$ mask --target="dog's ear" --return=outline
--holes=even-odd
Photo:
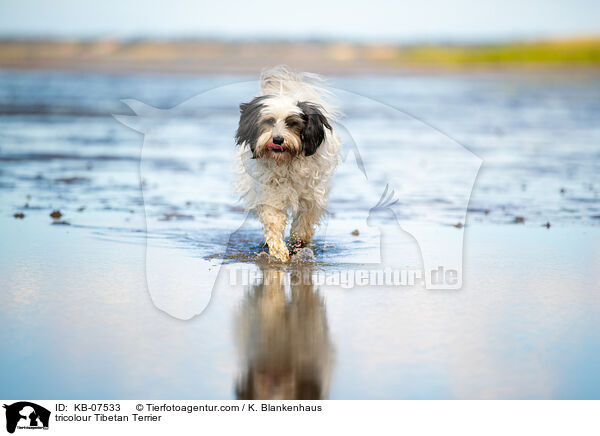
[[[260,133],[259,122],[261,114],[261,110],[265,107],[263,100],[268,96],[261,96],[255,98],[248,103],[244,103],[240,105],[240,116],[238,128],[235,137],[237,146],[247,143],[250,147],[253,154],[255,150],[257,140]]]
[[[332,129],[327,119],[323,113],[323,109],[318,105],[307,102],[298,102],[297,105],[302,111],[305,125],[302,134],[302,142],[305,155],[308,156],[314,154],[325,138],[325,127],[331,131]]]

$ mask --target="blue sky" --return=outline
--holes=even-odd
[[[275,0],[242,1],[220,0],[203,1],[199,0],[109,0],[88,2],[84,0],[0,0],[0,36],[37,36],[92,37],[103,36],[126,37],[155,36],[170,37],[264,38],[295,39],[326,38],[360,40],[423,41],[455,40],[462,41],[549,37],[554,36],[600,34],[600,0],[528,0],[458,0],[448,1],[436,0],[400,1],[364,0],[359,1]]]

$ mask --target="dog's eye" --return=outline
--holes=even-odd
[[[299,120],[294,117],[288,117],[285,122],[286,122],[287,127],[295,129],[300,127],[301,125],[301,124],[300,120]]]
[[[269,118],[264,121],[265,123],[265,124],[273,126],[275,123],[275,119],[271,118]]]

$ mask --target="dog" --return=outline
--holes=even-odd
[[[265,240],[270,255],[282,262],[288,262],[290,253],[284,239],[288,219],[291,215],[290,246],[294,248],[307,246],[311,241],[317,226],[325,214],[330,190],[330,183],[335,169],[338,164],[341,142],[332,125],[340,116],[338,111],[326,101],[331,94],[320,86],[322,80],[319,76],[307,73],[296,73],[281,65],[263,72],[260,80],[261,94],[247,103],[241,103],[239,124],[235,137],[236,143],[239,147],[236,156],[238,175],[236,190],[241,196],[247,212],[252,212],[262,224]]]

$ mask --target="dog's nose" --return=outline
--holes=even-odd
[[[273,137],[273,143],[278,145],[282,145],[284,141],[284,138],[280,136],[277,136]]]

